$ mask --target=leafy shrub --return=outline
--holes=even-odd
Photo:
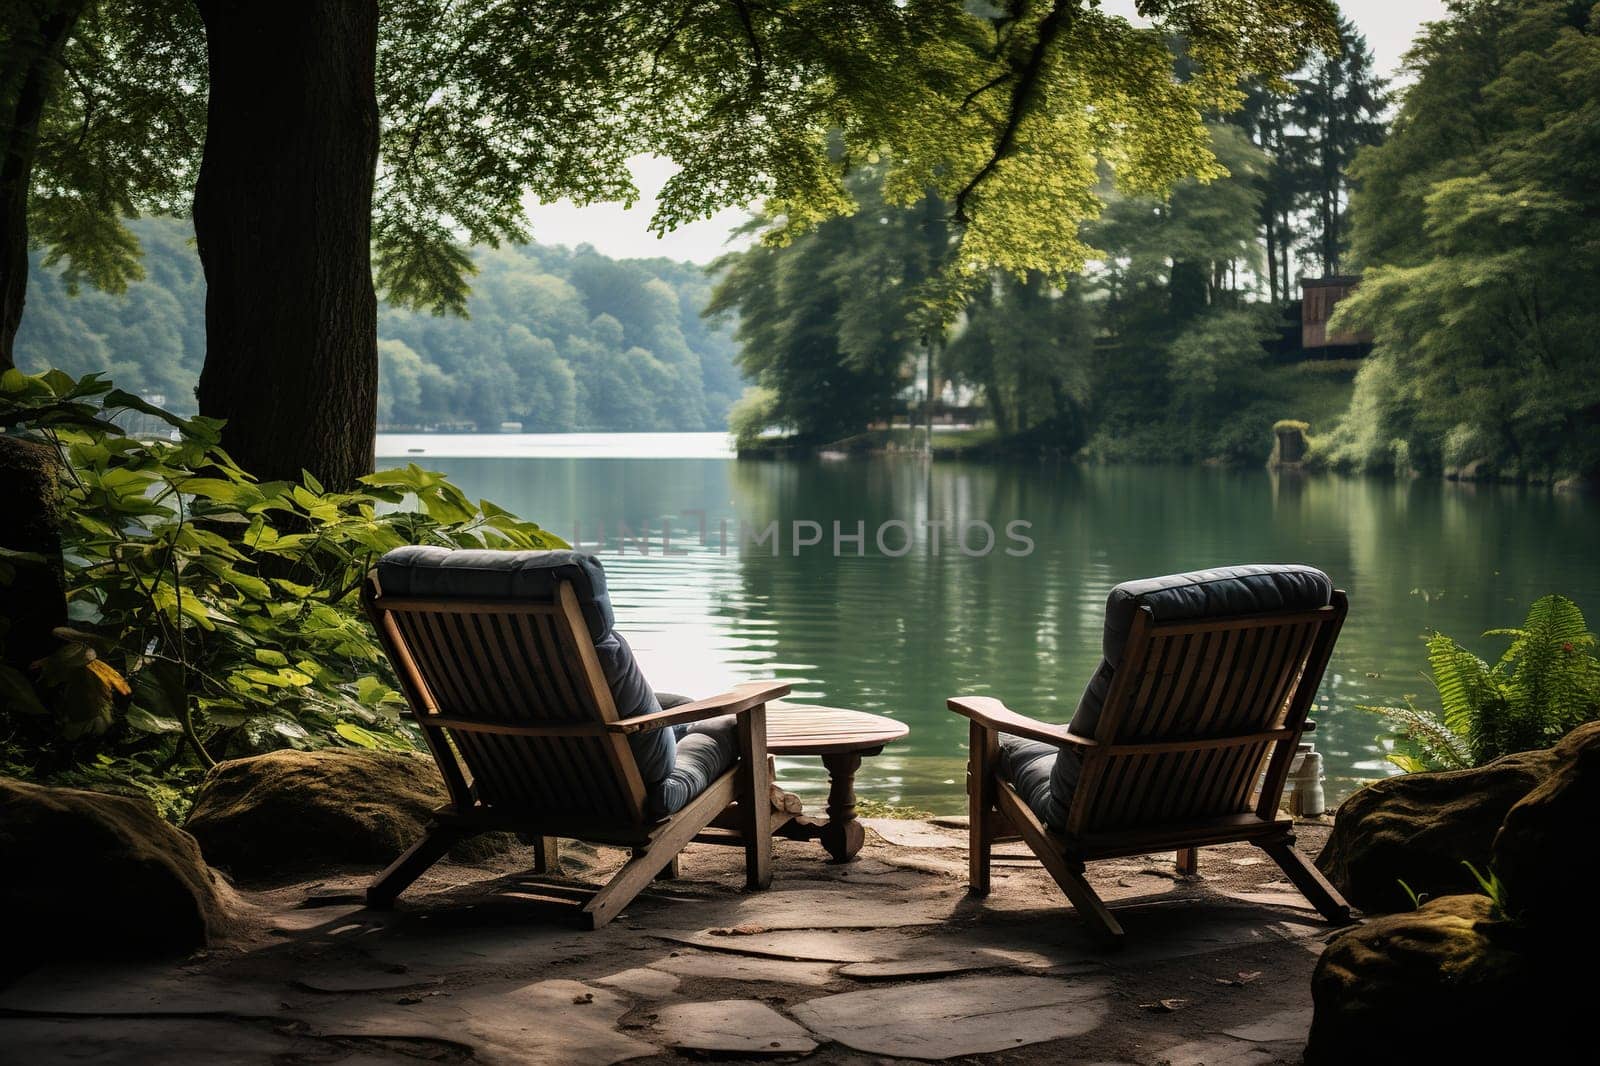
[[[1251,305],[1238,308],[1212,310],[1188,324],[1169,346],[1169,358],[1174,414],[1198,428],[1218,425],[1246,399],[1259,395],[1268,353],[1263,344],[1274,336],[1272,310]],[[1265,446],[1258,440],[1254,448],[1260,450]]]
[[[1479,765],[1504,754],[1549,746],[1576,726],[1600,716],[1600,663],[1593,651],[1597,643],[1576,603],[1553,594],[1533,603],[1522,628],[1490,630],[1485,636],[1508,636],[1512,643],[1492,666],[1447,636],[1435,634],[1426,641],[1432,679],[1440,699],[1440,711],[1419,708],[1409,698],[1404,707],[1368,707],[1389,719],[1398,729],[1387,739],[1401,742],[1405,750],[1390,753],[1389,759],[1406,771],[1464,768]]]
[[[1380,347],[1369,357],[1356,374],[1354,388],[1347,410],[1329,433],[1314,440],[1314,463],[1322,467],[1356,473],[1384,473],[1407,474],[1415,471],[1434,472],[1439,468],[1439,459],[1422,438],[1410,431],[1415,403],[1414,392],[1399,372],[1389,354]]]
[[[300,482],[256,482],[219,448],[220,421],[175,416],[116,389],[95,374],[76,381],[58,370],[30,376],[13,369],[0,376],[0,423],[8,432],[52,445],[62,464],[62,544],[70,627],[58,630],[60,648],[25,671],[0,665],[0,691],[9,714],[0,723],[0,758],[6,771],[49,780],[142,790],[170,813],[182,806],[182,787],[216,760],[282,747],[348,746],[411,748],[416,739],[400,717],[403,701],[358,600],[362,577],[381,553],[404,544],[514,548],[564,547],[560,539],[484,500],[474,504],[442,476],[413,465],[367,475],[353,492],[328,492],[307,473]],[[123,432],[112,419],[130,410],[170,428],[170,439],[140,439]],[[12,552],[0,555],[0,581],[8,581],[15,567],[54,563]]]
[[[746,387],[740,398],[728,410],[728,423],[736,449],[744,450],[758,443],[763,433],[777,421],[778,395],[774,389],[757,386]]]
[[[1451,428],[1445,437],[1441,455],[1443,463],[1449,466],[1463,466],[1486,457],[1504,454],[1504,446],[1499,442],[1495,441],[1483,427],[1470,422],[1461,422]]]

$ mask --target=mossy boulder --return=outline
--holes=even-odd
[[[1592,844],[1600,809],[1600,721],[1577,728],[1550,750],[1555,766],[1545,779],[1512,807],[1493,843],[1492,867],[1506,885],[1509,911],[1535,934],[1572,949],[1575,937],[1585,937],[1591,947],[1600,935],[1590,915],[1596,885],[1600,885],[1600,854]]]
[[[18,972],[41,961],[65,958],[138,958],[180,955],[201,947],[230,927],[240,903],[228,885],[206,865],[195,839],[163,820],[146,800],[74,789],[47,787],[0,777],[0,855],[4,859],[0,885],[0,915],[5,915],[5,951],[0,952],[0,971]]]
[[[1431,897],[1475,891],[1475,884],[1463,861],[1486,871],[1490,866],[1496,835],[1512,807],[1545,781],[1553,772],[1559,759],[1555,748],[1507,755],[1475,769],[1399,775],[1355,791],[1338,809],[1334,828],[1316,862],[1352,904],[1370,912],[1392,912],[1412,907],[1399,882],[1403,879],[1414,891]]]
[[[312,752],[285,750],[224,762],[210,771],[202,784],[186,826],[209,861],[241,881],[276,881],[343,868],[386,865],[422,836],[433,812],[450,799],[435,765],[425,757],[396,753],[328,749]],[[470,861],[488,857],[512,846],[515,838],[499,833],[482,835],[461,844],[452,856]]]
[[[1538,966],[1517,946],[1518,931],[1493,915],[1491,900],[1483,895],[1453,895],[1432,900],[1416,910],[1375,919],[1333,941],[1321,956],[1311,980],[1315,1013],[1304,1061],[1309,1066],[1394,1062],[1490,1062],[1491,1048],[1514,1046],[1522,1053],[1535,1052],[1531,1061],[1558,1061],[1540,1056],[1536,1049],[1559,1049],[1563,1026],[1573,1022],[1553,1010],[1564,995],[1558,970]]]
[[[1502,886],[1499,904],[1482,894],[1440,896],[1419,908],[1378,918],[1330,943],[1312,976],[1315,1015],[1305,1059],[1307,1064],[1403,1061],[1489,1061],[1511,1055],[1528,1062],[1569,1061],[1572,1048],[1588,1040],[1589,984],[1581,970],[1600,944],[1600,933],[1591,917],[1594,886],[1600,878],[1600,857],[1589,843],[1600,807],[1600,725],[1599,721],[1579,727],[1551,749],[1499,759],[1478,771],[1406,776],[1384,784],[1406,783],[1386,800],[1387,812],[1362,809],[1366,831],[1385,837],[1382,847],[1394,853],[1404,848],[1404,827],[1426,824],[1420,812],[1431,796],[1443,805],[1460,807],[1475,784],[1486,792],[1455,825],[1464,831],[1454,856],[1423,832],[1417,860],[1384,852],[1391,876],[1443,876],[1445,860],[1467,858],[1498,875]],[[1482,860],[1467,850],[1482,846],[1477,822],[1530,776],[1536,779],[1509,807]],[[1376,879],[1378,868],[1370,842],[1340,841],[1340,873],[1353,867]],[[1335,834],[1349,831],[1342,809]]]

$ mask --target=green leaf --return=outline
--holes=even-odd
[[[141,732],[163,734],[182,733],[182,725],[174,719],[158,717],[139,707],[135,706],[128,710],[126,720],[130,728]]]
[[[354,745],[372,750],[405,751],[412,750],[409,745],[393,737],[371,731],[349,722],[340,722],[333,727],[337,735]]]

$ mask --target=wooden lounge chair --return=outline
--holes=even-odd
[[[739,832],[723,834],[745,848],[747,887],[764,889],[771,882],[770,769],[765,743],[765,703],[788,693],[786,684],[752,683],[715,697],[662,709],[614,624],[602,568],[595,558],[570,551],[504,552],[413,547],[389,552],[368,576],[362,597],[451,796],[424,837],[395,861],[367,890],[368,905],[385,907],[460,840],[488,830],[509,830],[537,839],[536,873],[552,868],[557,837],[628,847],[634,857],[581,907],[581,919],[592,929],[608,923],[658,874],[675,871],[677,853],[716,819]]]
[[[1119,943],[1123,928],[1083,877],[1086,861],[1175,849],[1180,872],[1193,873],[1199,846],[1248,841],[1265,851],[1326,919],[1349,921],[1349,905],[1293,845],[1293,821],[1278,811],[1290,764],[1347,609],[1346,597],[1320,572],[1309,567],[1256,565],[1216,569],[1118,585],[1108,599],[1102,660],[1068,727],[1035,721],[986,696],[951,698],[948,707],[969,719],[970,892],[981,897],[990,890],[990,848],[996,840],[1022,838],[1093,930]]]

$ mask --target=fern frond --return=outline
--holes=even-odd
[[[1501,661],[1514,666],[1505,690],[1507,702],[1502,721],[1486,724],[1485,735],[1492,735],[1491,747],[1497,751],[1543,746],[1554,741],[1575,726],[1595,716],[1600,699],[1600,664],[1590,650],[1596,644],[1577,605],[1565,597],[1553,595],[1540,598],[1531,606],[1523,629],[1517,632]]]
[[[1498,688],[1497,672],[1484,661],[1451,638],[1440,634],[1436,634],[1427,640],[1427,654],[1432,674],[1432,681],[1440,697],[1442,716],[1454,732],[1464,736],[1470,731],[1472,719],[1476,711]]]
[[[1461,769],[1474,765],[1471,748],[1467,737],[1456,733],[1445,720],[1436,714],[1408,704],[1404,707],[1363,707],[1363,709],[1382,715],[1397,727],[1398,736],[1417,747],[1420,758],[1409,765],[1399,760],[1409,758],[1403,752],[1398,760],[1393,754],[1389,759],[1407,770],[1424,769]]]

